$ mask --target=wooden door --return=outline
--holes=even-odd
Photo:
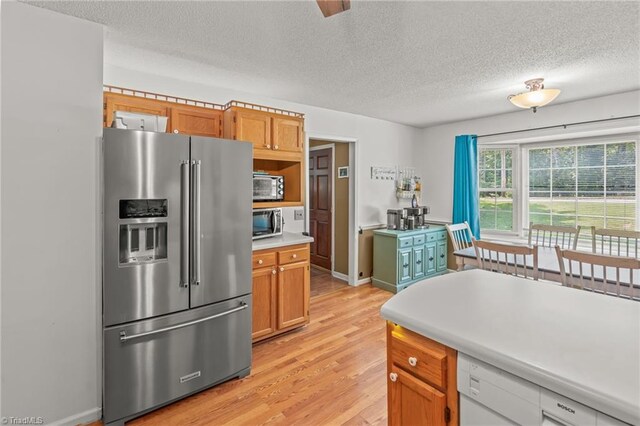
[[[438,271],[442,271],[446,269],[447,267],[447,258],[446,260],[447,252],[447,246],[446,239],[445,241],[441,241],[437,243],[437,269]]]
[[[425,272],[427,275],[432,274],[436,272],[436,243],[432,242],[433,243],[428,243],[425,247],[425,252],[426,268]]]
[[[236,110],[234,118],[235,123],[235,140],[252,142],[254,146],[254,152],[257,150],[271,150],[271,115],[257,111]]]
[[[413,249],[409,248],[398,251],[398,283],[403,283],[409,281],[411,281],[412,277],[411,271],[412,267],[412,260],[411,258],[412,250]]]
[[[310,279],[309,262],[299,262],[278,266],[278,319],[277,323],[278,329],[304,324],[308,321],[309,313]]]
[[[303,149],[303,143],[302,120],[294,118],[289,118],[273,117],[273,149],[276,150],[301,153]]]
[[[332,269],[331,249],[332,245],[332,190],[333,182],[332,159],[332,149],[323,149],[309,152],[309,212],[310,233],[314,240],[311,244],[311,263],[328,270]]]
[[[425,261],[424,257],[425,253],[425,248],[426,247],[422,246],[412,248],[412,257],[413,265],[412,278],[415,280],[424,277],[425,273]]]
[[[114,111],[122,111],[155,115],[164,116],[169,117],[169,106],[164,102],[153,99],[149,99],[133,96],[125,95],[114,93],[104,92],[104,123],[105,127],[111,127],[113,119],[113,115]],[[166,128],[170,128],[170,122]]]
[[[390,401],[389,426],[415,425],[445,426],[446,395],[397,367],[393,366],[388,381],[390,396]]]
[[[204,108],[184,106],[171,108],[171,124],[170,131],[174,133],[210,137],[222,137],[222,111]]]
[[[277,275],[276,266],[254,270],[252,276],[252,339],[256,339],[270,334],[276,331],[276,314],[277,300],[276,296],[277,290]]]

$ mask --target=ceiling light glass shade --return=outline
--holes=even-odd
[[[560,89],[540,89],[534,91],[526,92],[510,96],[509,99],[514,105],[524,109],[539,107],[546,105],[554,100],[560,93]]]

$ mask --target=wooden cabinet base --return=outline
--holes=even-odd
[[[309,244],[304,244],[253,252],[253,325],[252,338],[254,343],[292,330],[305,325],[309,322],[310,281]]]
[[[389,426],[412,425],[429,425],[438,426],[459,425],[457,381],[457,352],[453,349],[392,323],[387,322],[387,370]]]

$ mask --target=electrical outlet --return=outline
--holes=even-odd
[[[303,220],[304,218],[304,211],[303,209],[299,209],[294,211],[294,220]]]

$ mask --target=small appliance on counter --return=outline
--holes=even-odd
[[[411,207],[413,208],[393,209],[387,209],[387,229],[401,231],[419,229],[426,229],[429,227],[426,216],[428,215],[430,211],[429,207]]]
[[[284,222],[281,208],[268,208],[264,209],[253,209],[253,240],[282,235],[283,233]]]
[[[272,175],[262,172],[253,172],[253,201],[280,201],[284,199],[284,177]]]

